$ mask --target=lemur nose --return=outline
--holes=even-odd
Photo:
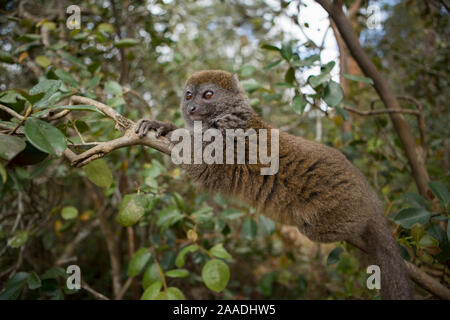
[[[194,105],[189,105],[188,108],[188,112],[191,113],[192,113],[198,108]]]

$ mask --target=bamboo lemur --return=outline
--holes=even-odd
[[[348,161],[341,152],[333,148],[286,133],[279,132],[279,171],[274,175],[261,175],[257,164],[202,164],[182,165],[190,176],[208,190],[239,198],[279,222],[297,226],[300,231],[313,241],[324,242],[347,241],[365,249],[373,263],[381,267],[381,291],[383,299],[413,299],[413,292],[407,272],[382,210],[380,201],[360,171]],[[271,129],[254,111],[236,75],[221,70],[209,70],[195,73],[186,82],[181,103],[181,111],[188,130],[192,129],[194,120],[201,120],[205,128],[216,128],[222,131],[226,129]],[[168,135],[177,128],[172,124],[151,120],[140,120],[136,126],[136,131],[142,138],[151,129],[156,130],[156,136]]]

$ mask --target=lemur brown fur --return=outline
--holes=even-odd
[[[381,287],[383,299],[412,299],[413,293],[407,272],[382,210],[381,204],[376,194],[360,171],[338,150],[303,138],[280,132],[279,137],[279,171],[274,175],[260,175],[260,164],[186,164],[182,165],[190,177],[208,190],[241,199],[278,222],[297,226],[300,231],[313,241],[324,242],[347,241],[364,244],[373,263],[381,267]],[[189,78],[185,85],[185,92],[189,91],[195,97],[189,100],[182,99],[181,110],[186,122],[186,128],[192,129],[192,118],[186,108],[194,103],[206,128],[229,129],[272,129],[269,125],[262,120],[251,107],[248,99],[236,76],[222,70],[210,70],[196,73]],[[168,134],[176,128],[174,125],[151,120],[141,120],[137,126],[136,132],[143,136],[151,129],[156,129],[158,134]],[[205,90],[211,90],[215,97],[211,102],[201,97]]]

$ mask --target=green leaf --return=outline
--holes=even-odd
[[[12,159],[18,154],[22,151],[23,151],[26,145],[26,143],[20,138],[16,136],[8,135],[4,134],[0,134],[0,158],[1,158],[8,161]]]
[[[324,100],[329,106],[334,107],[339,104],[342,100],[344,96],[343,90],[342,89],[338,83],[332,80],[331,80],[325,88],[324,95]]]
[[[14,235],[14,236],[9,239],[8,242],[8,246],[12,248],[18,248],[24,245],[27,241],[29,236],[27,231],[17,231]]]
[[[398,224],[407,229],[411,229],[416,223],[423,225],[427,223],[431,217],[431,213],[424,209],[420,208],[408,208],[400,211],[394,216],[393,220]]]
[[[137,45],[141,42],[137,39],[129,38],[125,38],[120,40],[119,40],[114,43],[114,45],[118,48],[123,48],[132,47]]]
[[[227,285],[229,281],[230,275],[229,267],[222,260],[214,259],[207,262],[204,266],[202,270],[202,277],[203,281],[208,288],[213,291],[217,292],[221,292]]]
[[[403,196],[406,202],[414,207],[418,208],[422,208],[426,209],[427,208],[427,204],[424,198],[419,195],[420,194],[414,193],[405,193]]]
[[[148,287],[144,292],[141,297],[141,300],[154,300],[157,295],[159,294],[162,287],[162,284],[159,280]]]
[[[113,177],[111,172],[105,160],[103,159],[98,159],[91,162],[83,167],[83,172],[84,171],[88,179],[96,185],[103,188],[107,188],[111,185],[113,181]]]
[[[166,272],[165,271],[165,275],[168,277],[175,278],[183,278],[188,276],[189,275],[189,271],[185,269],[172,269],[174,270],[170,270]]]
[[[373,85],[373,80],[371,78],[360,76],[343,73],[342,76],[350,80],[360,82],[367,83]]]
[[[321,67],[321,73],[330,73],[332,69],[333,69],[336,64],[336,62],[335,61],[331,61],[325,65]]]
[[[143,276],[142,285],[143,289],[147,288],[155,282],[158,281],[162,281],[161,276],[159,272],[159,268],[157,263],[154,263],[148,267],[145,271]]]
[[[9,53],[5,51],[1,50],[0,51],[0,62],[2,62],[10,64],[14,63],[14,61],[13,56]]]
[[[418,244],[419,247],[439,247],[439,243],[438,240],[434,239],[434,238],[427,234],[425,234],[420,240]]]
[[[97,75],[95,76],[90,80],[88,85],[89,89],[92,89],[97,86],[100,81],[102,77],[103,76]]]
[[[327,261],[327,265],[332,265],[338,262],[339,261],[339,257],[342,251],[343,251],[342,247],[336,247],[336,248],[332,250],[328,256]]]
[[[298,95],[296,95],[293,100],[292,103],[293,110],[298,114],[300,115],[304,112],[305,108],[307,105],[307,101],[304,95],[302,94]]]
[[[170,206],[166,208],[165,208],[160,211],[159,212],[157,216],[156,225],[164,230],[166,230],[166,229],[180,220],[183,219],[183,216],[175,206]]]
[[[35,62],[44,69],[48,67],[51,63],[50,59],[43,55],[40,55],[35,58]]]
[[[260,214],[259,217],[259,224],[260,228],[264,234],[269,235],[273,234],[273,233],[275,230],[275,222],[271,219],[262,214]]]
[[[28,280],[28,285],[29,289],[33,290],[41,287],[42,283],[41,284],[41,280],[38,275],[34,272],[32,272],[29,277]]]
[[[121,85],[118,82],[114,81],[110,81],[106,83],[105,86],[104,90],[112,95],[116,96],[120,96],[124,93],[123,92]]]
[[[158,293],[155,297],[154,300],[169,300],[168,296],[166,292],[162,292]]]
[[[207,206],[208,207],[203,207],[196,211],[191,215],[194,220],[199,223],[205,223],[210,222],[213,218],[213,210],[212,208]]]
[[[280,51],[281,56],[287,61],[289,62],[292,57],[293,53],[292,51],[292,47],[290,43],[284,43]]]
[[[416,223],[411,229],[410,233],[416,243],[420,243],[419,242],[422,238],[424,235],[425,231],[424,227],[419,224]]]
[[[87,65],[81,59],[76,57],[65,51],[61,51],[57,53],[64,59],[72,63],[77,65],[84,70],[87,70]]]
[[[44,93],[49,96],[56,92],[60,87],[62,83],[62,81],[61,80],[43,79],[37,84],[29,90],[29,94],[34,95],[38,94],[39,93]]]
[[[241,232],[244,237],[248,239],[252,239],[256,237],[258,228],[257,224],[253,218],[249,216],[243,221],[242,228]]]
[[[447,208],[450,202],[450,194],[448,190],[444,185],[437,181],[431,181],[427,183],[433,193],[439,200],[442,206],[446,207]]]
[[[41,151],[51,154],[61,155],[64,150],[66,149],[67,145],[66,137],[59,130],[48,123],[44,121],[34,118],[28,118],[25,123],[24,133],[27,139],[32,145]]]
[[[316,76],[312,76],[308,77],[308,83],[314,88],[318,87],[320,85],[329,81],[331,77],[329,73],[321,73],[321,74]]]
[[[55,73],[58,77],[60,79],[71,86],[78,88],[79,87],[78,83],[75,79],[70,73],[66,71],[61,69],[57,69],[55,72]]]
[[[291,83],[283,82],[279,82],[275,83],[275,86],[289,88],[297,88],[297,86]]]
[[[8,90],[1,93],[0,94],[0,102],[4,103],[5,104],[10,105],[17,111],[21,111],[13,107],[15,107],[16,104],[17,105],[22,109],[24,105],[24,101],[27,99],[18,92],[12,90]]]
[[[178,208],[184,212],[189,212],[189,208],[187,206],[182,196],[176,192],[175,191],[172,195],[175,202]],[[155,166],[152,166],[152,168],[155,168]],[[155,175],[159,175],[159,173]]]
[[[167,288],[166,293],[169,301],[170,300],[186,300],[185,296],[184,295],[181,290],[175,287],[171,287]]]
[[[264,67],[264,70],[267,71],[276,66],[283,60],[280,59],[275,61],[274,61],[268,64]]]
[[[7,282],[5,285],[5,289],[0,295],[0,300],[14,300],[18,299],[23,288],[27,282],[28,278],[29,278],[30,274],[26,272],[17,272]]]
[[[76,208],[72,206],[66,206],[68,207],[64,207],[61,211],[61,215],[64,220],[69,220],[74,219],[78,216],[78,212],[77,208]]]
[[[133,225],[139,221],[145,213],[147,208],[149,198],[144,194],[128,194],[124,196],[122,201],[119,207],[119,212],[117,217],[117,221],[123,226],[128,227]]]
[[[299,67],[308,67],[312,65],[315,61],[319,61],[320,60],[320,56],[318,54],[314,54],[308,57],[303,60],[297,61],[299,62],[293,61],[296,63],[292,63],[296,66]]]
[[[273,101],[277,101],[281,100],[282,96],[280,93],[272,93],[268,94],[265,94],[263,97],[264,100],[268,102]]]
[[[182,249],[177,256],[175,261],[175,265],[179,268],[180,268],[183,266],[184,266],[187,253],[191,253],[196,251],[199,249],[197,245],[193,244],[188,246],[187,246]]]
[[[211,254],[218,258],[227,259],[231,259],[232,257],[226,250],[223,246],[223,244],[221,243],[216,245],[209,250]]]
[[[51,267],[53,268],[48,269],[45,273],[41,275],[41,279],[57,279],[60,277],[64,279],[66,279],[68,275],[67,274],[65,269],[61,267]]]
[[[231,220],[239,218],[243,216],[244,214],[242,211],[234,208],[227,208],[221,212],[221,217],[225,219],[229,219]]]
[[[253,81],[251,82],[245,81],[247,82],[241,82],[242,85],[245,91],[250,94],[250,93],[255,92],[255,91],[260,89],[261,87],[261,85]]]
[[[98,30],[106,33],[112,33],[114,32],[114,28],[112,24],[108,23],[102,23],[97,26],[97,28]]]
[[[287,83],[291,83],[292,85],[295,79],[295,71],[292,67],[288,69],[285,75],[285,82]],[[296,87],[295,85],[294,87]]]
[[[151,255],[149,248],[147,248],[143,247],[136,251],[133,255],[128,266],[127,273],[127,277],[132,277],[136,276],[142,271],[146,264],[150,261]]]
[[[280,48],[277,47],[272,45],[266,44],[264,44],[260,47],[263,49],[271,51],[280,51]]]

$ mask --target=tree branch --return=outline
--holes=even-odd
[[[360,45],[359,40],[354,31],[348,19],[342,11],[342,5],[341,1],[316,0],[328,13],[334,21],[338,29],[350,52],[365,75],[373,80],[375,89],[387,108],[395,110],[401,109],[398,101],[392,89]],[[418,146],[407,122],[402,114],[395,113],[389,113],[395,129],[401,141],[408,159],[411,169],[414,178],[420,194],[425,198],[429,198],[427,193],[428,187],[429,175],[425,163],[425,158],[421,146]]]
[[[75,103],[93,105],[116,122],[116,129],[123,131],[123,136],[117,139],[105,142],[100,142],[92,148],[80,154],[76,154],[71,150],[67,148],[64,152],[65,157],[70,161],[72,166],[79,167],[83,166],[96,159],[104,157],[107,154],[117,149],[124,147],[135,145],[145,145],[169,155],[173,146],[168,139],[164,137],[155,138],[155,133],[151,132],[141,139],[134,131],[135,123],[122,115],[109,106],[95,100],[86,97],[78,96],[71,96],[71,102]]]
[[[99,300],[110,300],[109,298],[98,292],[91,288],[86,282],[82,280],[82,288],[89,292],[93,295]]]

